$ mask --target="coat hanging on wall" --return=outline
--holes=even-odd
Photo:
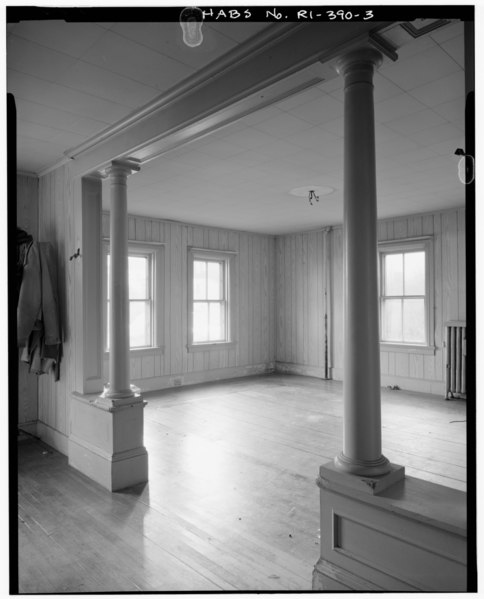
[[[17,228],[17,250],[16,273],[16,288],[17,304],[18,304],[20,289],[22,281],[23,275],[23,271],[24,265],[29,248],[33,241],[32,236],[25,231],[18,227]]]
[[[21,236],[17,230],[17,285],[18,291],[17,314],[17,339],[18,345],[22,350],[20,359],[30,365],[29,371],[39,375],[54,370],[55,380],[59,380],[59,369],[61,353],[61,332],[57,291],[56,255],[52,246],[49,242],[34,242],[28,234]],[[30,237],[30,241],[25,236]]]

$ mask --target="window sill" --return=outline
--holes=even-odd
[[[223,350],[231,349],[236,348],[237,342],[233,341],[231,342],[225,342],[205,343],[189,344],[186,346],[189,353],[204,351]]]
[[[380,350],[387,352],[408,353],[426,355],[435,355],[436,350],[435,346],[431,346],[414,344],[398,344],[392,343],[380,342]]]
[[[139,357],[147,355],[164,355],[165,347],[163,346],[154,346],[152,347],[134,348],[129,350],[130,357]],[[109,350],[104,352],[105,357],[109,356]]]

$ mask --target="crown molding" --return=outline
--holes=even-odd
[[[16,173],[18,176],[22,176],[32,178],[37,178],[40,176],[35,173],[32,172],[24,171],[17,170]]]
[[[51,166],[45,168],[37,173],[37,175],[39,178],[44,176],[71,162],[72,161],[68,157],[64,157],[51,165]]]

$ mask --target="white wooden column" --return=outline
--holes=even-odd
[[[406,476],[404,466],[392,464],[381,454],[381,421],[376,188],[373,89],[373,74],[383,58],[373,48],[361,48],[344,56],[338,63],[338,71],[345,79],[344,271],[345,331],[344,371],[343,381],[344,413],[343,450],[332,463],[321,465],[319,476],[321,519],[320,557],[313,571],[313,591],[463,591],[466,587],[466,549],[465,494]]]
[[[110,380],[101,395],[95,395],[76,392],[72,394],[69,443],[69,464],[73,466],[111,491],[115,491],[148,481],[148,457],[144,442],[144,425],[143,410],[145,403],[138,389],[130,385],[129,332],[128,248],[127,179],[130,174],[138,169],[137,165],[126,161],[113,161],[107,172],[110,179],[111,221],[110,233],[111,239],[110,332],[109,362],[110,368],[109,376]],[[101,307],[100,293],[98,299],[98,311]],[[86,267],[85,276],[90,276]]]
[[[130,386],[129,336],[129,300],[128,277],[128,226],[127,203],[127,179],[129,175],[140,168],[128,163],[114,161],[107,171],[110,182],[110,294],[109,310],[110,322],[109,347],[109,383],[103,396],[111,398],[131,397],[133,393]]]
[[[336,459],[336,466],[341,470],[364,476],[377,476],[390,472],[390,464],[381,452],[380,363],[377,243],[377,214],[373,82],[373,72],[381,63],[382,57],[378,51],[369,47],[352,52],[340,59],[337,70],[345,79],[345,94],[344,211],[344,379],[343,383],[344,413],[343,451]]]

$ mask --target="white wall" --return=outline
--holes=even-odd
[[[327,230],[281,236],[276,239],[276,312],[277,318],[276,341],[276,366],[279,371],[325,377],[325,353],[326,329],[330,341],[331,321],[331,249],[329,244],[333,233]],[[327,328],[324,321],[327,314]]]
[[[131,381],[143,390],[155,390],[179,384],[184,384],[235,377],[269,370],[273,367],[275,331],[274,304],[274,276],[275,244],[274,237],[171,222],[146,217],[130,216],[128,223],[128,240],[163,243],[164,271],[163,294],[161,298],[164,327],[161,343],[164,347],[164,352],[143,350],[131,352]],[[187,326],[188,311],[187,288],[188,246],[217,250],[228,250],[236,252],[235,261],[236,282],[235,348],[190,353],[187,350],[188,335]],[[109,237],[109,214],[103,214],[103,237]],[[105,359],[104,376],[108,381],[108,359],[106,354]]]
[[[276,362],[284,362],[285,370],[323,376],[321,351],[324,343],[322,323],[325,302],[324,289],[331,289],[331,301],[332,329],[330,357],[333,379],[343,380],[343,246],[342,227],[334,227],[329,234],[330,242],[326,247],[324,241],[325,231],[285,236],[277,239],[277,327]],[[432,214],[409,216],[379,221],[378,229],[379,241],[409,238],[428,235],[433,237],[434,258],[435,354],[381,351],[382,385],[397,385],[403,389],[444,395],[445,389],[445,368],[444,327],[447,320],[466,320],[465,209],[460,208]],[[321,279],[327,260],[330,264],[330,283],[323,284]]]
[[[63,341],[60,368],[60,379],[56,382],[50,373],[39,377],[38,421],[37,428],[38,434],[47,442],[67,455],[67,443],[69,432],[69,418],[70,394],[74,387],[76,367],[75,354],[78,350],[73,335],[73,323],[80,309],[77,285],[78,277],[75,272],[81,267],[80,260],[69,261],[69,256],[74,254],[79,244],[75,228],[76,219],[74,197],[74,183],[68,164],[51,172],[39,179],[39,241],[49,241],[53,246],[57,256],[58,289]]]

